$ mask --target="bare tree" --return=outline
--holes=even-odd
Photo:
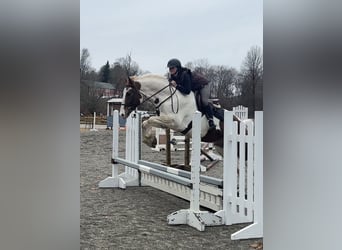
[[[121,97],[125,86],[125,82],[127,78],[127,71],[117,62],[116,62],[112,64],[110,71],[110,81],[115,88],[116,90],[116,94],[120,96]]]
[[[190,70],[198,72],[204,75],[206,75],[207,72],[210,67],[210,65],[207,59],[201,58],[203,59],[198,59],[192,62],[189,62],[185,64],[185,67],[190,69]]]
[[[258,85],[262,84],[263,74],[263,58],[261,48],[257,46],[253,46],[248,52],[241,69],[241,75],[240,88],[241,94],[248,98],[248,104],[252,109],[253,114],[256,109],[256,89]]]
[[[210,84],[210,97],[212,98],[217,97],[217,87],[215,70],[209,63],[207,59],[199,59],[192,62],[189,62],[185,64],[185,67],[190,69],[191,71],[196,72],[197,72],[203,75],[209,80]]]
[[[93,82],[98,80],[98,75],[95,70],[91,66],[90,55],[88,49],[84,48],[81,50],[80,61],[80,111],[85,114],[101,111],[102,113],[101,107],[105,107],[104,103],[100,103],[104,101],[97,95],[96,89],[85,82]]]
[[[85,80],[98,81],[99,79],[99,75],[95,70],[94,68],[90,68],[89,71],[85,72],[83,78],[81,78],[81,80]]]
[[[129,76],[138,75],[139,75],[143,72],[142,71],[139,67],[139,66],[136,62],[132,60],[131,54],[130,53],[125,56],[127,57],[123,57],[116,60],[117,63],[121,65],[122,68],[126,71]]]
[[[210,90],[210,98],[216,98],[217,96],[218,89],[217,80],[217,75],[215,69],[216,68],[212,66],[204,69],[203,70],[204,74],[210,82],[209,84]]]
[[[221,106],[228,109],[231,105],[229,102],[232,97],[236,95],[236,85],[238,73],[234,68],[229,68],[229,69],[223,66],[218,66],[216,67],[217,87],[217,97],[219,98]]]
[[[237,105],[243,105],[249,107],[249,111],[254,112],[258,103],[259,108],[262,107],[262,84],[263,76],[262,53],[259,47],[255,46],[249,50],[239,73],[236,69],[220,65],[216,66],[213,66],[209,64],[207,59],[201,59],[187,63],[184,65],[192,71],[201,73],[210,80],[210,98],[219,98],[222,107],[229,109]]]
[[[91,69],[91,65],[90,56],[88,49],[84,48],[83,48],[81,52],[80,59],[80,77],[81,79],[85,79],[87,74],[90,73]]]

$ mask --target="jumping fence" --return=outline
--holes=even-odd
[[[126,145],[125,158],[120,158],[118,154],[119,122],[118,112],[114,111],[112,163],[112,175],[99,183],[99,188],[113,188],[118,187],[124,189],[129,186],[139,186],[148,185],[190,201],[190,208],[177,211],[167,216],[168,224],[187,224],[201,231],[207,226],[229,225],[241,223],[249,223],[251,224],[231,235],[231,239],[259,238],[263,236],[263,156],[262,152],[263,144],[263,111],[256,111],[254,121],[241,122],[239,127],[233,120],[233,111],[224,111],[224,136],[223,179],[200,175],[200,125],[201,116],[198,111],[194,116],[192,134],[192,145],[191,172],[184,171],[154,163],[141,160],[141,113],[134,113],[127,119],[126,130]],[[118,169],[119,164],[125,165],[125,171],[119,174]],[[208,208],[216,212],[201,211],[200,206]]]

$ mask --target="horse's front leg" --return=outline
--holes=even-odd
[[[155,116],[151,117],[142,123],[142,127],[143,143],[151,147],[155,147],[155,146],[157,142],[155,128],[172,128],[174,124],[173,119],[172,119],[167,116]]]
[[[156,133],[154,128],[153,127],[149,125],[148,120],[147,120],[142,123],[142,129],[143,143],[144,143],[150,147],[155,147],[157,143],[156,137]]]

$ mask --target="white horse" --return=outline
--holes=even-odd
[[[153,116],[143,122],[142,126],[143,142],[153,148],[156,144],[155,131],[152,127],[165,128],[169,128],[175,131],[183,133],[187,137],[191,137],[191,126],[194,113],[197,109],[194,93],[192,92],[188,95],[183,94],[170,85],[167,78],[159,75],[151,74],[144,75],[131,77],[130,76],[127,82],[120,111],[120,115],[125,118],[142,103],[142,96],[146,97],[145,101],[151,101],[155,106],[158,116]],[[212,130],[208,133],[209,128],[206,116],[202,116],[201,131],[201,135],[202,141],[214,142],[222,138],[223,133],[219,130]]]

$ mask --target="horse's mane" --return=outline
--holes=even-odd
[[[168,79],[164,76],[156,74],[152,74],[151,73],[147,74],[136,76],[131,77],[132,80],[141,84],[142,90],[146,87],[150,88],[150,90],[155,91],[156,91],[167,85],[168,85]]]
[[[156,74],[150,73],[146,74],[137,76],[132,76],[131,79],[134,80],[138,81],[141,80],[154,80],[152,79],[159,80],[166,80],[168,79],[164,76]]]

